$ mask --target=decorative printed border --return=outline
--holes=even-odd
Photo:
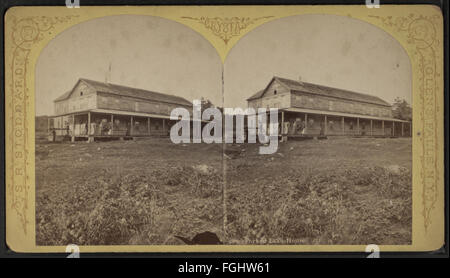
[[[12,160],[8,168],[11,174],[11,182],[6,186],[10,187],[11,208],[16,212],[17,216],[20,220],[25,236],[27,233],[27,225],[30,221],[27,217],[28,204],[30,185],[30,177],[27,171],[29,150],[28,149],[28,132],[27,109],[30,105],[29,100],[29,94],[30,90],[27,86],[27,80],[29,60],[29,54],[34,44],[42,40],[47,35],[51,35],[55,24],[67,22],[77,16],[53,17],[41,16],[39,17],[27,17],[19,19],[13,16],[13,30],[11,39],[14,47],[11,67],[12,77],[9,84],[9,88],[12,93],[12,101],[9,103],[12,113],[9,118],[13,124],[13,130],[9,135]]]
[[[212,18],[207,16],[202,16],[199,18],[195,18],[186,16],[182,16],[181,19],[188,19],[196,21],[204,25],[208,29],[215,35],[222,39],[225,44],[228,44],[229,40],[233,37],[237,37],[241,35],[241,31],[245,29],[249,26],[263,19],[273,18],[275,16],[266,16],[254,18],[246,17],[216,17]]]
[[[136,7],[105,9],[98,7],[86,7],[82,9],[54,8],[48,12],[45,7],[17,7],[17,12],[7,15],[5,34],[6,85],[5,90],[6,108],[6,154],[7,240],[21,250],[36,251],[35,240],[29,238],[34,234],[33,228],[34,195],[33,155],[30,151],[34,138],[29,138],[35,123],[29,122],[30,110],[34,104],[29,101],[34,99],[33,71],[35,64],[30,64],[30,60],[35,61],[37,49],[63,29],[82,21],[105,16],[121,14],[137,14],[159,16],[182,23],[197,31],[210,41],[224,60],[232,45],[254,27],[273,19],[306,14],[332,14],[352,17],[372,24],[388,32],[404,46],[410,56],[413,73],[413,114],[418,115],[413,118],[413,149],[414,157],[413,166],[417,163],[420,170],[420,179],[414,181],[413,190],[413,200],[421,201],[413,204],[413,210],[421,207],[423,219],[418,218],[419,227],[413,223],[413,236],[416,228],[418,238],[413,239],[413,246],[421,250],[429,248],[430,243],[438,243],[443,232],[435,229],[444,228],[435,218],[443,216],[442,177],[443,161],[441,156],[442,146],[442,111],[440,111],[443,90],[442,75],[442,19],[439,13],[425,5],[419,6],[390,7],[386,5],[383,9],[372,9],[368,11],[365,7],[286,7],[279,6],[244,9],[247,7],[224,7],[220,14],[198,13],[195,7],[184,7],[182,14],[178,13],[176,7],[163,7],[143,9]],[[253,246],[249,249],[244,246],[224,246],[219,250],[234,251],[275,251],[361,250],[359,246],[302,246],[302,248],[281,246]],[[220,249],[198,247],[178,249],[182,247],[155,246],[151,248],[144,246],[83,246],[83,250],[108,251],[150,251],[164,252],[177,250],[192,251],[218,250]],[[414,250],[406,246],[395,246],[386,250]],[[64,251],[64,249],[46,247],[38,250]],[[20,225],[20,229],[7,226],[11,221]],[[260,14],[273,14],[278,16],[257,16]],[[37,10],[43,16],[33,16]],[[405,10],[412,13],[404,17]],[[223,18],[221,14],[231,15]],[[62,16],[46,16],[56,14]],[[423,228],[427,236],[422,232]]]
[[[416,48],[414,54],[418,60],[420,70],[419,87],[422,107],[420,114],[420,120],[423,125],[423,131],[417,131],[417,135],[422,144],[422,154],[420,158],[422,167],[421,172],[421,177],[423,189],[422,197],[424,226],[426,232],[431,224],[431,216],[438,197],[438,178],[439,172],[437,168],[438,134],[438,110],[437,106],[436,95],[439,91],[437,80],[441,75],[437,67],[437,60],[436,47],[439,42],[435,25],[439,20],[439,16],[426,16],[410,14],[407,16],[388,16],[384,17],[376,16],[369,16],[382,21],[383,25],[389,28],[394,28],[399,32],[403,32],[407,34],[407,42]]]

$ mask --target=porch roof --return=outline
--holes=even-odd
[[[108,114],[119,115],[130,116],[145,117],[156,118],[165,119],[169,119],[170,121],[170,116],[168,115],[163,115],[151,113],[139,112],[126,111],[107,109],[89,109],[91,110],[79,111],[64,114],[60,114],[52,116],[50,117],[58,117],[70,115],[78,115],[87,114],[88,112],[95,113]],[[205,122],[209,122],[207,121],[202,121]],[[191,114],[191,118],[192,120],[192,116]]]
[[[291,112],[304,113],[313,114],[326,115],[343,117],[354,118],[366,119],[377,120],[391,121],[400,122],[405,122],[409,123],[409,121],[386,117],[379,117],[367,115],[357,114],[339,112],[327,111],[310,109],[300,108],[296,108],[293,107],[289,108],[279,109],[280,111]]]

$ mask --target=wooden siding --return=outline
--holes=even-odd
[[[286,108],[290,107],[290,94],[288,89],[285,86],[275,81],[270,84],[270,85],[265,91],[262,97],[258,99],[249,100],[248,103],[249,107],[256,109],[259,108]]]
[[[74,89],[69,98],[65,100],[57,101],[54,103],[55,109],[55,114],[59,115],[83,111],[96,108],[96,93],[82,82],[79,82],[77,86]]]
[[[314,95],[308,94],[303,94],[300,92],[296,92],[291,94],[291,101],[292,107],[320,110],[348,113],[363,115],[367,115],[379,117],[392,117],[392,112],[390,107],[383,106],[374,104],[343,100],[334,98]]]
[[[248,106],[252,108],[299,108],[317,110],[319,114],[322,111],[336,112],[387,118],[392,118],[392,111],[390,106],[383,105],[355,100],[354,101],[337,97],[315,94],[308,92],[304,92],[293,90],[288,87],[278,80],[279,79],[274,78],[267,88],[263,92],[260,97],[248,100]]]
[[[135,112],[150,113],[164,115],[170,115],[171,111],[176,108],[181,107],[188,109],[192,109],[192,107],[160,102],[152,102],[147,100],[135,99],[135,98],[98,93],[97,98],[97,108],[102,109],[108,109]]]

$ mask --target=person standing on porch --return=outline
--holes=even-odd
[[[321,121],[320,125],[320,129],[319,136],[324,136],[325,124],[326,124],[325,121]]]
[[[297,134],[301,134],[303,130],[304,126],[303,128],[303,123],[301,119],[299,118],[296,119],[296,123],[295,125],[296,129],[295,133]]]
[[[83,133],[83,135],[88,135],[88,125],[85,121],[81,126],[82,126],[81,129]]]
[[[288,121],[284,122],[284,134],[282,135],[289,134],[290,123],[291,122]]]
[[[90,134],[88,135],[95,135],[96,131],[96,122],[91,122]]]

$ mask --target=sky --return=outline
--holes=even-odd
[[[257,27],[239,40],[227,56],[224,75],[225,85],[224,92],[225,106],[234,105],[240,106],[246,105],[245,99],[265,87],[274,76],[297,80],[374,95],[390,103],[397,97],[404,98],[411,104],[412,88],[412,78],[411,67],[408,55],[396,40],[382,30],[368,23],[347,17],[330,15],[300,15],[275,20]]]
[[[181,24],[169,20],[151,16],[121,15],[91,20],[74,26],[60,34],[46,46],[39,57],[36,69],[36,115],[53,115],[53,100],[72,88],[79,78],[85,78],[117,84],[181,96],[191,101],[203,96],[211,100],[215,105],[225,107],[247,107],[246,98],[265,87],[273,76],[294,79],[374,95],[392,103],[396,97],[404,98],[411,104],[412,73],[409,58],[397,41],[380,29],[367,23],[347,17],[328,15],[301,15],[279,19],[263,24],[242,37],[229,53],[223,66],[224,74],[224,93],[222,97],[222,63],[215,49],[201,35]]]
[[[207,96],[214,103],[222,103],[222,63],[216,51],[206,39],[188,27],[173,21],[152,16],[120,15],[91,20],[74,26],[60,34],[46,46],[39,57],[36,69],[36,115],[53,115],[53,100],[73,88],[79,78],[85,78],[104,82],[107,75],[110,83],[134,87],[169,94],[181,96],[191,101],[202,96]],[[111,75],[107,74],[111,63]]]

